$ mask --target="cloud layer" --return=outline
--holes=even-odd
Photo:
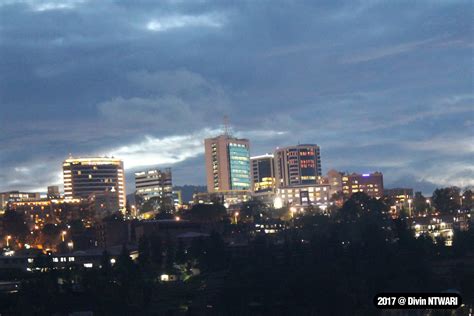
[[[474,106],[472,63],[473,29],[470,1],[421,1],[415,2],[336,1],[324,3],[309,1],[273,3],[257,2],[161,1],[7,0],[0,3],[0,190],[44,190],[47,185],[60,182],[61,161],[69,155],[112,155],[123,158],[130,174],[136,169],[151,166],[173,166],[176,184],[205,184],[202,139],[220,132],[223,115],[229,115],[234,134],[252,139],[252,154],[268,153],[278,146],[308,142],[321,144],[323,169],[335,168],[351,171],[384,171],[386,186],[410,186],[428,193],[438,185],[474,186],[473,164]],[[134,189],[130,177],[127,189]]]

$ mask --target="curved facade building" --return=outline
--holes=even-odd
[[[102,196],[113,202],[119,210],[124,211],[126,203],[125,186],[125,180],[124,169],[122,160],[113,158],[91,157],[89,158],[68,158],[63,163],[64,190],[66,199],[81,198],[89,198],[93,195],[97,197]]]

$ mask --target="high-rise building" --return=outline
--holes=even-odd
[[[135,178],[136,194],[143,197],[144,200],[147,200],[153,197],[156,197],[173,199],[172,177],[172,173],[171,168],[166,168],[162,170],[158,169],[152,169],[135,173]]]
[[[350,196],[354,193],[363,192],[370,196],[375,198],[379,198],[383,197],[384,192],[383,181],[383,174],[380,172],[376,172],[372,173],[368,173],[360,174],[354,173],[350,174],[346,174],[342,176],[342,183],[343,195]]]
[[[277,187],[287,187],[305,185],[313,185],[318,183],[322,173],[321,170],[320,147],[314,144],[303,144],[299,145],[282,148],[277,148],[274,155],[275,163],[275,169],[276,183]]]
[[[258,195],[261,194],[273,193],[275,190],[275,181],[274,162],[274,158],[273,154],[265,154],[265,155],[250,157],[251,164],[252,186],[253,193]]]
[[[205,152],[207,179],[207,186],[208,192],[213,192],[235,190],[250,190],[250,166],[249,143],[249,139],[241,139],[235,138],[227,134],[213,138],[205,139]]]
[[[124,212],[126,204],[125,187],[125,179],[123,163],[120,159],[101,157],[92,157],[90,158],[69,158],[64,161],[63,165],[64,191],[65,199],[82,198],[107,198],[109,204],[113,208]]]

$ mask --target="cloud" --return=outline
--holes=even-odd
[[[189,27],[203,27],[218,28],[222,26],[224,22],[224,20],[222,16],[215,14],[206,14],[204,15],[199,15],[195,16],[189,15],[180,15],[166,16],[156,19],[150,21],[146,24],[146,28],[150,31],[157,32],[162,32],[167,31],[173,29]]]
[[[209,118],[212,117],[220,119],[224,114],[229,112],[231,106],[229,98],[219,84],[207,80],[197,74],[184,70],[177,70],[152,73],[143,71],[130,74],[128,79],[149,97],[136,97],[126,98],[120,97],[99,103],[98,106],[99,112],[112,124],[116,123],[130,125],[138,122],[147,130],[164,132],[168,134],[203,128],[209,124]]]
[[[472,136],[468,137],[455,135],[451,135],[447,136],[439,136],[435,138],[422,140],[423,141],[406,141],[401,144],[408,149],[419,151],[427,151],[435,153],[441,153],[445,155],[452,156],[456,156],[467,155],[471,154],[472,159],[474,159],[474,144]]]
[[[419,179],[423,181],[428,181],[440,187],[445,186],[450,186],[454,185],[462,188],[474,186],[474,166],[469,162],[456,162],[454,163],[444,164],[441,166],[431,166],[425,169],[422,174],[418,174]],[[440,169],[443,169],[443,172],[440,172]]]
[[[63,10],[74,9],[79,5],[84,3],[88,0],[50,0],[46,1],[40,0],[4,0],[0,3],[0,7],[9,5],[18,4],[25,4],[29,6],[33,11],[41,12],[57,10]]]
[[[472,22],[470,1],[379,2],[375,1],[331,2],[300,1],[275,4],[252,1],[146,1],[2,0],[0,4],[1,53],[0,64],[0,179],[1,190],[44,187],[58,179],[62,161],[67,155],[122,154],[134,165],[139,165],[140,155],[146,158],[146,163],[171,163],[176,170],[176,183],[204,183],[203,166],[202,147],[193,144],[203,130],[217,130],[224,115],[228,115],[236,135],[251,138],[252,155],[272,151],[275,147],[307,142],[321,144],[323,168],[336,167],[345,170],[382,170],[388,187],[392,183],[417,186],[423,178],[453,184],[465,182],[463,174],[446,166],[455,165],[464,166],[472,153],[467,141],[472,135]],[[174,137],[183,144],[170,151],[162,151]],[[30,168],[30,173],[21,173],[22,168]]]
[[[217,130],[205,129],[188,135],[183,135],[171,136],[159,138],[151,136],[146,136],[145,140],[127,145],[114,149],[109,150],[109,155],[120,158],[124,160],[124,164],[127,169],[133,169],[138,167],[162,165],[172,165],[194,157],[204,152],[203,139],[218,134]]]
[[[354,53],[341,59],[341,62],[349,64],[356,63],[366,62],[388,57],[405,53],[409,52],[424,46],[425,45],[433,42],[437,39],[432,38],[428,39],[417,41],[408,42],[390,46],[382,47],[377,48],[368,50],[364,52]]]

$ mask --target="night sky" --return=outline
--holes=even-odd
[[[0,0],[0,190],[46,190],[47,185],[62,184],[61,163],[68,155],[111,155],[124,159],[128,176],[128,192],[133,190],[132,171],[153,166],[172,166],[175,184],[205,184],[203,138],[218,134],[222,129],[223,116],[228,115],[234,135],[251,139],[251,155],[274,151],[275,147],[311,142],[320,145],[324,173],[330,169],[361,172],[382,170],[386,187],[409,186],[430,194],[435,187],[451,185],[464,186],[474,185],[473,1],[467,1],[300,1],[175,1]]]

